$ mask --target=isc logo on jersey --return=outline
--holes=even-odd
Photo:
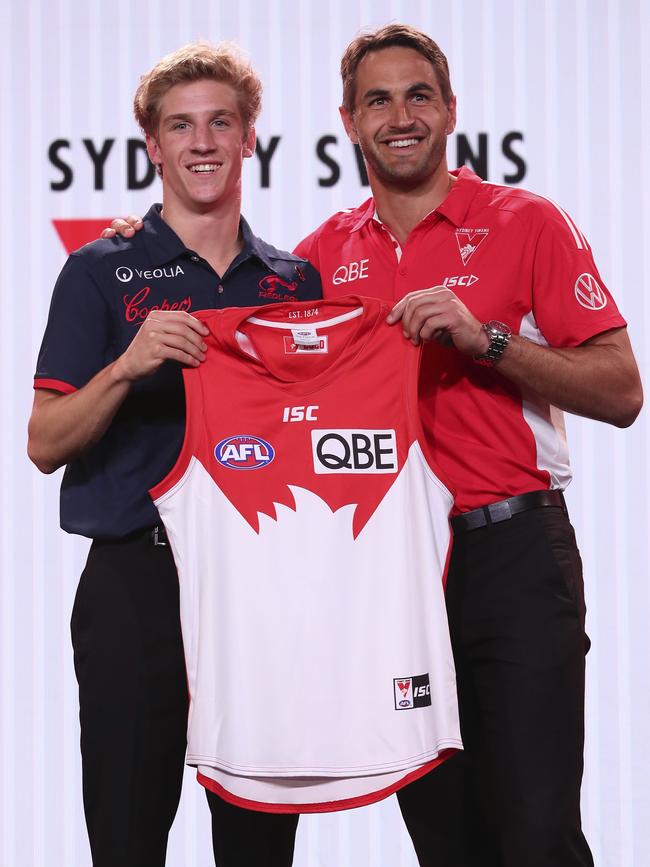
[[[231,469],[242,470],[250,470],[257,469],[267,466],[275,457],[274,450],[270,443],[258,437],[249,435],[238,435],[223,439],[214,447],[214,455],[217,461],[223,466]]]
[[[311,436],[314,472],[318,474],[344,473],[355,474],[397,473],[398,463],[395,430],[362,430],[338,429],[336,430],[311,430]]]
[[[393,679],[395,706],[395,710],[404,710],[414,708],[431,706],[430,682],[428,673],[423,675],[400,678]]]

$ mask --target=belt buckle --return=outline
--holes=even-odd
[[[487,508],[492,523],[498,523],[512,518],[512,512],[509,500],[506,499],[489,505]]]

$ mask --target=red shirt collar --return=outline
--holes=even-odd
[[[430,219],[433,215],[440,215],[457,227],[463,226],[466,217],[482,182],[480,177],[466,167],[449,172],[457,179],[452,188],[440,205],[429,214],[423,218],[423,222]],[[356,232],[372,220],[376,211],[374,199],[370,198],[357,208],[359,216],[351,231]]]

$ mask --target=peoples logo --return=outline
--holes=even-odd
[[[576,298],[580,305],[589,310],[597,311],[605,307],[607,303],[607,296],[602,288],[591,274],[585,272],[579,276],[575,284],[574,290]]]
[[[214,447],[214,456],[221,465],[228,468],[238,470],[252,470],[264,467],[271,463],[275,456],[275,452],[271,444],[261,438],[250,435],[235,435],[222,440]]]

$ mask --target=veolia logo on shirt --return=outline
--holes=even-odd
[[[395,430],[362,430],[339,429],[335,430],[311,430],[314,473],[319,474],[343,473],[358,474],[397,473],[398,463]]]
[[[242,470],[249,470],[258,469],[266,466],[275,458],[275,452],[270,443],[258,437],[250,435],[235,435],[222,440],[214,447],[214,455],[217,461],[223,466],[231,469]]]
[[[173,278],[185,273],[179,264],[175,266],[160,267],[153,269],[143,270],[136,268],[132,269],[126,266],[119,266],[115,272],[117,279],[124,283],[129,282],[133,279],[134,275],[141,279],[152,280],[150,279]]]

